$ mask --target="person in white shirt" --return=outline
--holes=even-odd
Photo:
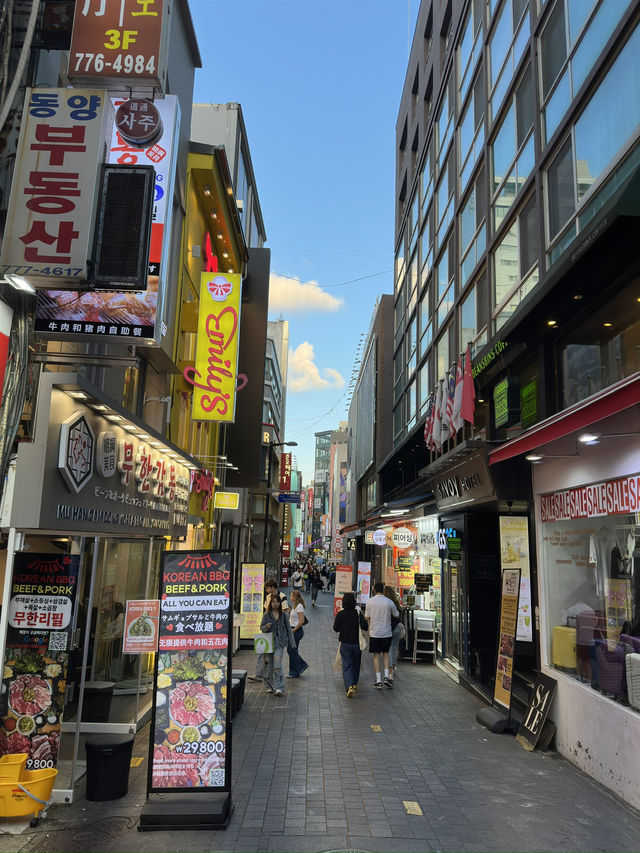
[[[374,668],[376,679],[374,687],[381,690],[383,685],[381,674],[380,660],[381,654],[384,670],[384,684],[389,688],[393,688],[393,681],[390,677],[389,668],[389,650],[391,646],[392,638],[391,617],[399,617],[399,612],[394,602],[384,595],[384,583],[378,581],[374,586],[375,595],[366,602],[365,617],[369,624],[369,650],[373,655]]]
[[[301,572],[299,567],[296,567],[296,570],[292,573],[291,578],[293,588],[302,591],[303,581],[303,573]]]
[[[304,635],[303,629],[305,617],[305,602],[299,590],[294,589],[291,594],[291,606],[289,614],[290,624],[292,629],[295,646],[288,648],[289,660],[289,678],[298,678],[309,668],[309,664],[300,656],[299,651],[300,642]]]

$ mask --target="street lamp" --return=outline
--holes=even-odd
[[[298,443],[294,441],[290,442],[274,442],[268,441],[267,446],[268,461],[267,470],[267,486],[265,498],[264,527],[263,550],[263,562],[266,562],[267,538],[269,511],[269,504],[271,481],[272,462],[271,449],[276,447],[287,446],[297,446]]]

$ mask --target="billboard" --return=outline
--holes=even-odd
[[[36,287],[82,287],[87,281],[89,261],[91,257],[99,172],[103,157],[105,136],[113,120],[113,107],[105,92],[81,89],[48,89],[27,89],[25,107],[0,259],[0,274],[23,276]]]

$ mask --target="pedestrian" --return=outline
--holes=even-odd
[[[333,629],[337,632],[340,643],[340,652],[342,660],[342,673],[347,697],[352,698],[356,691],[360,673],[361,661],[361,651],[359,641],[359,629],[366,631],[368,626],[360,610],[356,608],[356,599],[353,592],[346,592],[342,600],[342,608],[335,617]]]
[[[285,594],[279,592],[276,580],[270,577],[265,583],[265,598],[263,608],[265,611],[272,595],[277,594],[281,601],[282,610],[285,612],[290,608]],[[263,680],[265,663],[263,654],[258,654],[256,661],[255,675],[247,675],[248,680],[255,682],[259,682]]]
[[[279,595],[270,595],[261,623],[261,631],[266,633],[270,632],[273,636],[273,652],[264,654],[264,682],[267,693],[273,693],[277,696],[284,695],[285,682],[282,664],[284,649],[295,643],[287,614],[282,612],[282,602]]]
[[[294,589],[298,589],[301,593],[303,584],[303,574],[297,565],[295,569],[291,576],[292,585]]]
[[[309,569],[306,564],[303,568],[303,576],[304,588],[305,592],[309,592],[311,584],[311,577]]]
[[[294,589],[291,594],[291,605],[289,613],[290,624],[294,640],[294,646],[288,648],[289,660],[289,678],[298,678],[309,668],[309,664],[299,655],[299,646],[304,634],[305,610],[305,602],[300,592]]]
[[[384,669],[384,684],[389,688],[393,688],[393,680],[390,676],[389,669],[389,651],[392,639],[391,616],[399,617],[399,612],[394,602],[384,595],[384,582],[376,582],[374,586],[374,596],[367,601],[365,612],[365,618],[369,625],[369,650],[373,655],[375,678],[374,687],[382,690],[382,670],[380,664],[381,655]]]
[[[316,604],[319,590],[323,587],[322,579],[321,578],[318,569],[314,567],[311,571],[311,579],[312,601],[312,606],[317,606]]]
[[[399,651],[399,645],[403,629],[400,617],[396,617],[391,615],[392,640],[389,652],[389,679],[394,680],[396,673],[396,669]],[[384,585],[384,595],[393,602],[399,613],[400,609],[400,605],[394,589],[388,585]]]
[[[331,589],[335,589],[335,583],[336,573],[335,568],[332,567],[329,575],[329,579],[328,588]]]

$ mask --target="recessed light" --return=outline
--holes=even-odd
[[[162,447],[162,443],[159,441],[149,441],[150,445],[154,447]]]
[[[612,327],[613,324],[609,322],[602,323],[605,328],[609,328]]]
[[[81,400],[85,400],[89,399],[88,395],[84,392],[80,391],[70,391],[68,392],[67,392],[72,398]]]
[[[583,298],[581,294],[575,294],[573,298],[575,301],[579,301]]]
[[[224,238],[223,232],[222,234],[221,232],[217,234],[217,239],[219,240],[223,240]]]
[[[105,416],[109,420],[115,423],[119,423],[124,421],[125,419],[124,417],[116,414],[109,414]]]
[[[206,197],[210,197],[212,194],[211,187],[207,185],[204,189],[203,192],[203,193]]]
[[[557,325],[557,321],[553,319],[551,319],[547,321],[547,325],[551,327],[553,327]]]
[[[532,453],[531,454],[527,454],[525,457],[526,460],[532,462],[538,462],[542,460],[544,458],[542,454]]]
[[[139,433],[137,437],[140,439],[148,439],[151,437],[147,434],[142,432],[140,433]]]
[[[110,411],[110,409],[107,405],[103,404],[91,404],[90,407],[91,408],[95,411],[100,412],[106,412]]]
[[[599,443],[599,435],[594,433],[587,433],[582,434],[578,436],[578,441],[583,444],[587,445],[591,445]]]

